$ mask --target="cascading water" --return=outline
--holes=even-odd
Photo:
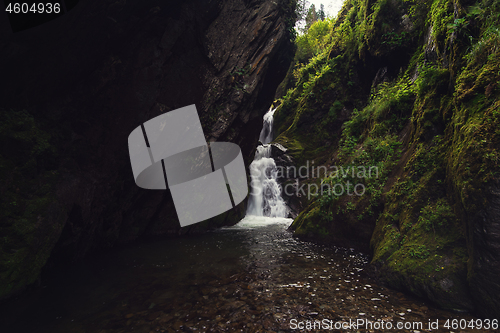
[[[263,126],[259,138],[263,145],[258,147],[253,161],[250,165],[251,191],[247,211],[247,215],[275,217],[286,217],[288,213],[287,207],[281,195],[281,187],[277,181],[278,171],[274,160],[271,156],[271,146],[269,143],[273,140],[272,136],[273,116],[276,109],[271,109],[264,115],[263,122]]]
[[[261,143],[265,144],[269,144],[273,139],[272,135],[273,133],[273,124],[275,109],[270,108],[270,110],[264,115],[263,120],[263,127],[260,133],[259,140]]]

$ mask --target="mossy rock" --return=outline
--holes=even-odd
[[[296,235],[329,242],[354,243],[356,222],[369,228],[369,221],[375,226],[370,242],[373,255],[372,265],[378,269],[381,279],[391,286],[431,300],[442,307],[450,309],[474,310],[494,318],[500,314],[500,282],[494,277],[500,275],[500,195],[500,111],[500,71],[500,43],[498,19],[500,8],[497,2],[488,0],[463,4],[447,0],[412,2],[377,1],[372,3],[355,0],[347,0],[340,12],[331,33],[328,53],[313,55],[308,63],[298,65],[290,76],[295,83],[280,100],[281,105],[276,114],[277,141],[287,147],[299,162],[313,160],[343,166],[372,164],[381,167],[381,180],[369,182],[370,189],[362,199],[316,197],[291,225]]]
[[[50,135],[41,129],[33,117],[27,111],[0,110],[0,190],[2,194],[2,200],[0,204],[0,219],[2,223],[0,227],[1,238],[0,255],[0,298],[16,292],[35,282],[47,260],[62,230],[65,213],[57,205],[54,188],[59,173],[51,167],[51,161],[56,151],[50,143]]]

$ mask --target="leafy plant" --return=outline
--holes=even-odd
[[[446,226],[448,226],[451,219],[455,218],[455,215],[448,204],[445,199],[441,198],[433,204],[429,203],[424,207],[420,210],[420,214],[418,222],[422,224],[426,231],[433,231],[435,234],[437,229],[438,230]]]
[[[410,41],[410,35],[408,32],[404,31],[399,34],[393,31],[383,34],[381,38],[382,40],[381,44],[387,45],[390,47],[400,47],[404,45]]]

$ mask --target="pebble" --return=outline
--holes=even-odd
[[[276,235],[262,236],[249,245],[249,255],[224,266],[225,271],[210,269],[195,271],[189,278],[181,279],[173,286],[159,278],[157,282],[145,284],[142,280],[121,295],[115,302],[119,305],[117,313],[103,311],[87,320],[104,333],[146,332],[290,332],[290,319],[307,320],[330,319],[334,321],[367,318],[373,321],[395,323],[403,319],[407,322],[423,321],[425,326],[430,312],[433,319],[439,318],[443,323],[447,319],[473,319],[468,315],[451,313],[433,308],[407,295],[380,286],[361,273],[368,262],[367,256],[340,249],[330,249],[299,242],[290,236]],[[289,245],[275,242],[283,239],[290,241]],[[448,332],[441,327],[431,333]],[[221,259],[213,257],[214,263]],[[356,330],[341,330],[352,333]],[[478,333],[482,330],[473,330]]]

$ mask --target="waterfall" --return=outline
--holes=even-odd
[[[276,109],[271,109],[263,116],[263,126],[259,138],[263,145],[257,147],[254,159],[250,166],[251,189],[249,201],[248,202],[247,215],[275,217],[286,217],[288,211],[285,203],[281,195],[281,187],[277,181],[278,171],[274,160],[271,156],[271,146],[269,143],[273,140],[272,136],[273,116]]]
[[[275,109],[271,109],[264,115],[263,120],[263,127],[260,134],[259,139],[260,142],[264,144],[269,144],[273,139],[272,135],[274,115]]]

